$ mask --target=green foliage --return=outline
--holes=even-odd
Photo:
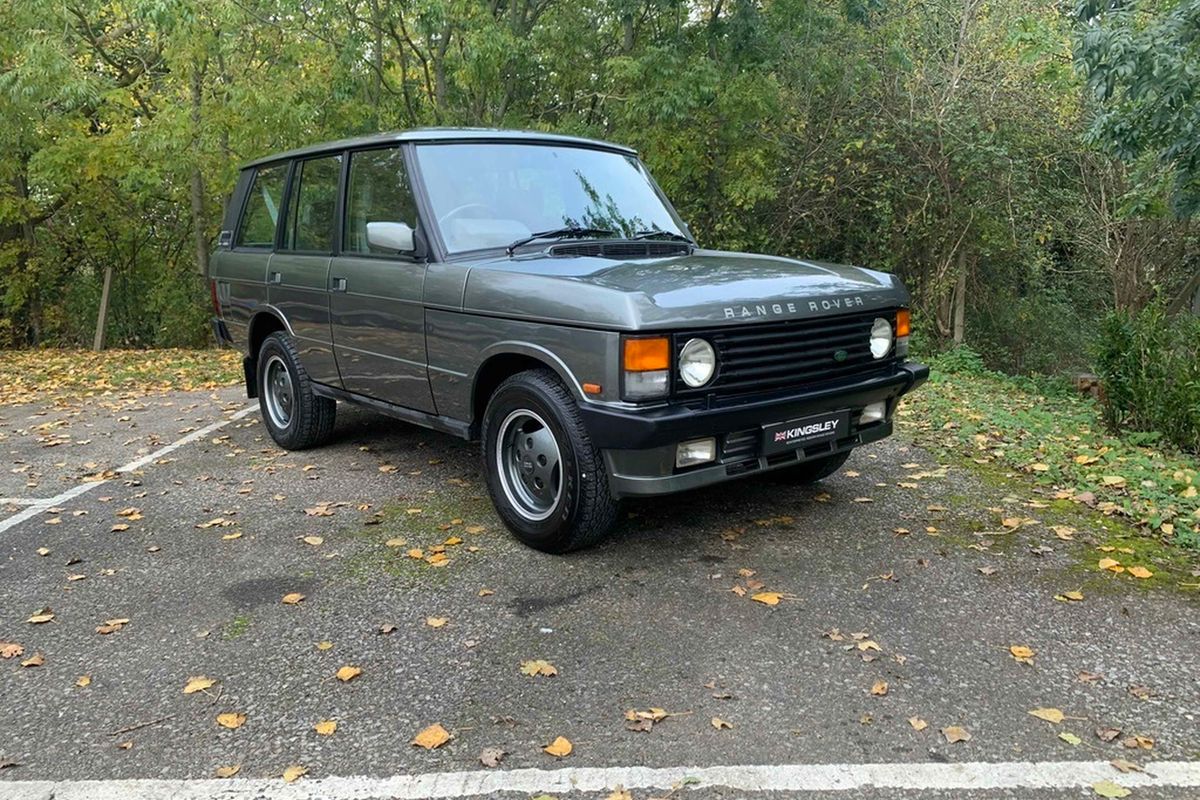
[[[1037,486],[1043,496],[1083,504],[1137,526],[1143,533],[1183,547],[1200,547],[1200,473],[1195,459],[1160,443],[1113,436],[1106,430],[1098,403],[1061,383],[1034,382],[978,370],[977,361],[961,354],[968,367],[949,372],[937,361],[930,381],[901,405],[899,425],[925,447],[957,458],[966,466],[1020,473]],[[1031,512],[1032,517],[1050,512]]]
[[[1076,9],[1080,30],[1076,46],[1076,57],[1099,108],[1089,132],[1091,139],[1112,150],[1122,160],[1139,164],[1141,196],[1130,201],[1142,203],[1160,195],[1159,176],[1170,176],[1173,205],[1180,214],[1193,215],[1200,211],[1200,88],[1196,66],[1200,61],[1200,0],[1136,0],[1126,3],[1101,3],[1096,0],[1081,0]]]
[[[928,359],[932,368],[948,374],[959,374],[978,377],[993,374],[985,365],[981,356],[968,345],[963,344],[951,348]]]
[[[1153,305],[1137,313],[1112,313],[1104,321],[1096,356],[1097,370],[1102,379],[1105,394],[1103,406],[1105,422],[1112,431],[1138,431],[1153,437],[1160,435],[1175,446],[1200,454],[1200,319],[1188,316],[1167,318],[1159,305]],[[1154,441],[1143,435],[1142,441]]]

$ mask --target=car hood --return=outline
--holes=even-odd
[[[706,327],[786,320],[908,305],[908,293],[894,276],[862,268],[754,254],[699,250],[687,255],[623,260],[589,256],[553,257],[544,255],[490,260],[473,266],[464,291],[464,310],[557,322],[627,329]]]

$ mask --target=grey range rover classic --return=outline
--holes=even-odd
[[[863,268],[701,248],[632,149],[604,142],[533,132],[428,129],[321,144],[256,160],[242,169],[211,264],[215,335],[243,352],[246,384],[274,441],[288,450],[314,447],[330,439],[337,401],[349,402],[468,440],[481,440],[488,489],[501,520],[527,545],[556,554],[594,544],[614,525],[622,498],[670,493],[770,472],[785,482],[811,483],[835,472],[853,448],[889,435],[898,399],[927,379],[928,367],[908,361],[909,294],[895,277]]]

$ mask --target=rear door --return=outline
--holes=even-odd
[[[330,273],[331,303],[334,349],[344,389],[417,410],[435,411],[428,379],[422,295],[426,266],[414,258],[373,247],[367,240],[367,222],[402,222],[414,229],[418,227],[417,213],[402,147],[389,147],[350,152],[344,202],[343,238],[340,251],[333,259]]]
[[[237,196],[241,204],[236,215],[237,223],[230,237],[229,250],[219,253],[213,264],[213,272],[224,318],[236,341],[246,342],[250,319],[268,302],[267,277],[268,267],[275,244],[277,225],[282,208],[289,164],[283,162],[258,167],[242,179],[249,182],[245,193]]]
[[[333,351],[329,301],[329,270],[334,248],[339,194],[338,189],[344,158],[341,153],[295,161],[292,169],[283,228],[279,248],[271,259],[268,270],[268,300],[285,317],[292,329],[302,363],[313,381],[337,386],[341,384]]]

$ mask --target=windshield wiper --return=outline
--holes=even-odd
[[[507,255],[512,256],[516,248],[541,239],[590,238],[615,235],[613,231],[606,229],[575,226],[569,226],[555,229],[533,233],[529,236],[516,240],[506,247]]]
[[[636,240],[657,239],[667,239],[673,241],[688,242],[686,243],[695,244],[694,240],[684,235],[670,231],[656,230],[637,231],[632,238]]]

